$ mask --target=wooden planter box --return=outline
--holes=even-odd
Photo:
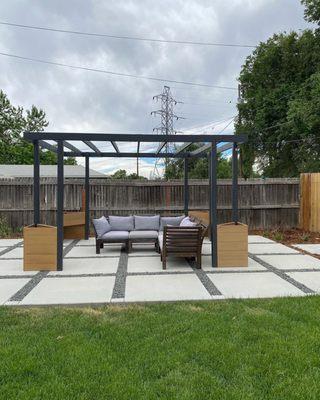
[[[24,271],[31,271],[48,270],[52,271],[57,270],[57,227],[46,225],[38,225],[36,226],[32,225],[30,226],[24,227],[23,231],[24,241],[24,260],[23,267]]]
[[[85,239],[85,212],[68,212],[64,213],[64,239]]]
[[[240,223],[236,224],[232,222],[218,225],[217,230],[218,263],[218,267],[248,267],[248,226]]]
[[[316,232],[320,232],[320,173],[304,173],[300,175],[300,228],[307,231]]]

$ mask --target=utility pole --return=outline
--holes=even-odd
[[[174,106],[179,103],[172,96],[169,86],[164,86],[163,92],[160,94],[153,97],[153,99],[157,102],[161,101],[161,109],[157,110],[151,112],[151,115],[159,115],[161,119],[161,123],[160,126],[154,128],[153,131],[163,135],[172,135],[178,133],[174,129],[174,121],[183,118],[174,114]],[[160,175],[158,167],[162,161],[158,158],[155,163],[154,171],[153,175],[159,177]],[[164,147],[166,153],[168,153],[175,150],[175,144],[167,143]],[[166,168],[169,160],[165,158],[164,163]]]

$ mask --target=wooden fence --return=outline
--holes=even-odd
[[[179,181],[164,182],[160,181],[115,181],[104,179],[91,179],[90,199],[91,217],[106,214],[124,215],[129,214],[175,214],[183,212],[183,182]],[[239,181],[239,220],[249,225],[250,229],[270,229],[279,227],[286,228],[297,227],[299,222],[299,179],[255,179],[246,181]],[[5,217],[12,229],[18,229],[25,225],[31,224],[33,220],[33,179],[20,178],[18,179],[0,179],[0,217]],[[41,179],[41,222],[55,226],[56,194],[56,179]],[[209,189],[207,180],[189,180],[189,209],[198,210],[208,209],[209,199]],[[219,180],[218,185],[218,218],[220,223],[230,221],[231,217],[231,180]],[[85,180],[77,179],[66,179],[65,184],[65,210],[79,210],[81,206],[81,194]]]

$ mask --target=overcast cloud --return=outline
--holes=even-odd
[[[304,29],[309,25],[303,20],[303,8],[298,0],[134,0],[99,1],[95,0],[56,0],[52,1],[30,0],[1,0],[0,5],[1,21],[81,31],[177,40],[232,43],[255,45],[277,32]],[[15,60],[0,56],[0,88],[6,92],[13,103],[28,108],[33,104],[45,110],[50,124],[48,130],[81,132],[119,132],[146,133],[159,124],[158,119],[150,115],[151,111],[159,107],[151,98],[162,91],[163,83],[119,77]],[[162,44],[80,36],[62,33],[42,32],[0,25],[1,44],[0,51],[23,56],[138,75],[144,75],[177,80],[237,87],[237,78],[246,56],[250,54],[251,49]],[[174,98],[185,103],[177,106],[176,113],[186,118],[176,123],[177,130],[190,130],[202,133],[219,132],[236,112],[237,91],[190,87],[177,84],[171,84]],[[92,167],[108,173],[121,167],[131,172],[135,171],[135,160],[92,160]],[[142,171],[147,177],[153,168],[149,160],[141,160]],[[225,132],[232,133],[232,124]]]

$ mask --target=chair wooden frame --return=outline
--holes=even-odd
[[[163,233],[163,243],[160,249],[161,253],[162,268],[165,270],[166,268],[167,256],[172,255],[178,257],[191,258],[195,258],[198,269],[201,269],[202,246],[205,230],[203,226],[187,227],[183,227],[179,226],[177,227],[165,226]]]

